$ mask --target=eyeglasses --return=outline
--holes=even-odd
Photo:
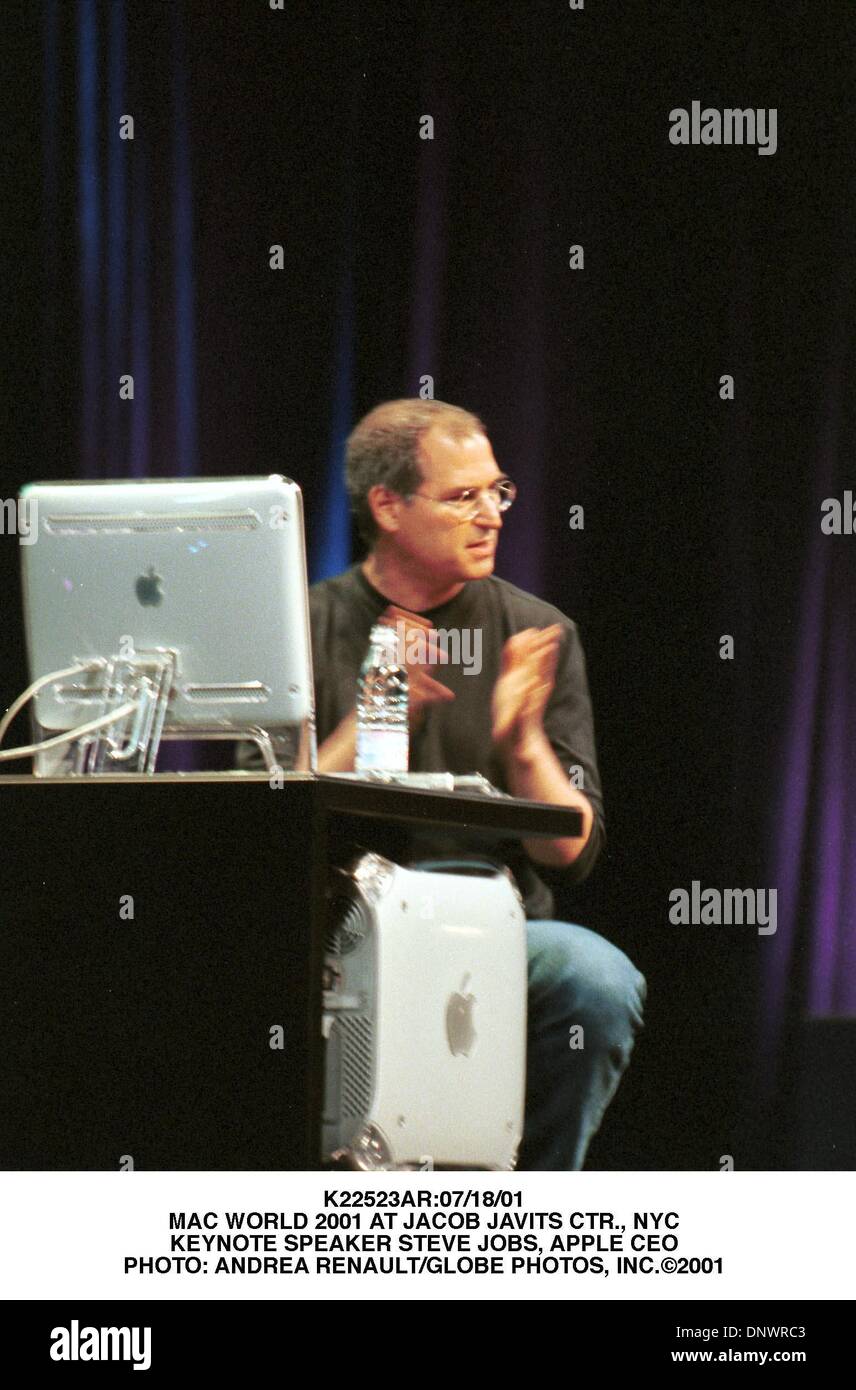
[[[516,485],[508,478],[503,478],[484,489],[470,488],[464,489],[450,497],[440,498],[419,492],[410,494],[449,508],[462,521],[473,519],[483,510],[485,496],[489,497],[500,513],[506,512],[511,506],[517,495]]]

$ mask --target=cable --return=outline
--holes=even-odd
[[[111,713],[43,742],[8,750],[0,750],[0,762],[34,756],[42,751],[69,743],[84,735],[109,726],[139,709],[139,701],[130,701]],[[98,659],[49,673],[33,682],[10,706],[0,722],[0,743],[17,714],[43,687],[68,677],[95,670],[102,670],[105,664],[103,660]]]
[[[0,761],[33,756],[45,750],[74,741],[82,736],[113,724],[139,709],[140,701],[130,701],[110,714],[80,726],[64,734],[55,736],[43,742],[9,750],[0,750]],[[58,673],[54,673],[54,680]]]
[[[96,660],[88,663],[80,663],[72,667],[52,672],[40,678],[31,684],[13,703],[8,709],[0,722],[0,744],[3,739],[8,728],[18,713],[31,698],[44,686],[69,676],[103,668],[104,662]]]

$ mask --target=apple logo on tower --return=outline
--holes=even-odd
[[[139,576],[135,585],[136,596],[142,606],[155,606],[160,604],[163,598],[162,587],[162,578],[156,572],[154,567],[150,567],[148,574]]]
[[[465,993],[471,977],[467,973],[462,980],[460,991],[450,995],[447,1005],[445,1019],[447,1039],[452,1055],[460,1055],[469,1056],[477,1038],[473,1022],[473,1007],[476,1001],[473,994]]]

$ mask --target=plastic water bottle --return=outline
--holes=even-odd
[[[375,624],[372,629],[369,648],[358,678],[357,687],[357,724],[355,770],[359,774],[374,771],[407,771],[409,754],[409,707],[407,670],[400,660],[398,631],[386,624]]]

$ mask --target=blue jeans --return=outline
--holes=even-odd
[[[646,981],[623,952],[590,929],[557,920],[528,920],[527,924],[528,951],[528,1033],[525,1121],[517,1169],[534,1170],[581,1170],[586,1152],[628,1064],[637,1032],[642,1028],[642,1009],[646,994]]]

